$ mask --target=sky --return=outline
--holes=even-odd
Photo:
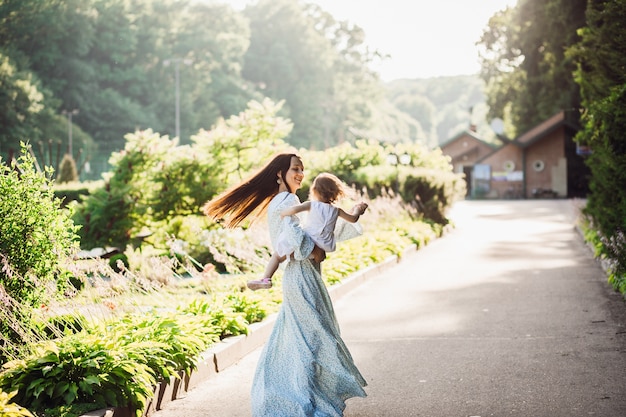
[[[346,20],[361,27],[366,33],[365,43],[372,49],[376,49],[391,57],[371,68],[379,73],[383,81],[405,78],[428,78],[442,76],[477,74],[480,68],[476,43],[480,38],[491,16],[498,11],[515,5],[518,0],[309,0],[308,2],[319,4],[323,9],[329,12],[338,20]],[[239,9],[257,0],[223,0]]]

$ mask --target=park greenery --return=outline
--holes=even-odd
[[[283,104],[280,115],[294,122],[286,141],[295,146],[320,150],[360,138],[391,142],[419,142],[431,148],[467,128],[471,118],[467,109],[474,107],[474,121],[485,135],[493,135],[483,117],[486,112],[482,81],[474,74],[428,80],[406,80],[411,85],[393,84],[387,89],[368,65],[384,58],[385,52],[370,50],[365,43],[365,32],[352,22],[339,21],[319,7],[296,0],[264,0],[237,11],[225,3],[194,0],[2,0],[0,10],[0,155],[9,160],[11,150],[18,154],[20,140],[29,141],[40,162],[55,168],[55,175],[61,173],[60,164],[66,152],[71,154],[81,180],[100,180],[101,174],[110,171],[109,155],[124,149],[126,133],[148,129],[170,137],[177,136],[175,117],[176,90],[179,94],[180,144],[189,144],[196,133],[243,111],[250,100],[262,101],[266,97]],[[70,117],[72,129],[71,153],[68,132]]]
[[[590,190],[584,212],[590,231],[586,236],[597,235],[591,241],[598,249],[597,254],[608,261],[610,282],[624,293],[626,287],[626,139],[622,133],[626,128],[625,102],[626,98],[626,60],[624,20],[626,16],[626,5],[623,1],[609,0],[519,0],[516,6],[493,15],[480,41],[482,67],[481,76],[485,82],[489,117],[499,117],[504,120],[507,136],[513,137],[526,131],[562,109],[580,118],[581,129],[576,138],[580,146],[588,147],[592,153],[585,160],[591,171]]]
[[[307,182],[321,171],[333,172],[353,188],[345,206],[363,198],[371,206],[361,220],[366,234],[341,244],[325,261],[324,277],[329,286],[338,283],[356,271],[441,236],[447,226],[446,210],[465,193],[463,180],[435,145],[476,119],[503,118],[507,136],[514,137],[561,110],[580,112],[581,130],[576,140],[593,151],[586,161],[592,173],[585,213],[585,236],[608,263],[611,284],[626,293],[626,173],[624,48],[626,4],[615,0],[524,0],[492,17],[479,43],[483,68],[479,77],[395,81],[383,87],[368,65],[385,54],[367,49],[362,29],[348,22],[340,22],[318,7],[295,0],[262,0],[239,12],[224,4],[182,0],[0,0],[0,213],[3,219],[0,240],[0,363],[0,412],[10,415],[67,416],[109,405],[126,405],[141,414],[156,383],[192,370],[196,356],[222,338],[247,333],[249,325],[278,310],[280,303],[280,272],[274,289],[258,294],[245,290],[246,280],[259,274],[271,252],[263,218],[228,232],[199,213],[202,203],[247,176],[277,152],[294,149],[304,158]],[[181,74],[181,135],[176,138],[172,109],[176,70]],[[67,129],[69,113],[73,115],[74,152],[69,152]],[[389,165],[388,155],[407,155],[410,163]],[[308,182],[299,197],[307,199]]]
[[[193,371],[197,356],[222,338],[248,333],[248,326],[277,311],[280,301],[280,273],[274,288],[259,295],[246,290],[245,281],[260,274],[271,253],[269,235],[263,217],[229,231],[200,213],[201,204],[248,176],[276,153],[294,149],[284,140],[292,127],[291,121],[278,116],[281,105],[267,99],[262,102],[251,101],[246,110],[194,136],[188,146],[149,130],[127,134],[124,150],[111,155],[112,170],[100,181],[89,186],[74,183],[84,194],[71,193],[67,183],[56,188],[49,171],[40,172],[26,144],[18,161],[3,166],[6,174],[0,176],[7,229],[3,246],[12,250],[3,254],[3,298],[9,302],[0,311],[0,322],[3,327],[0,352],[4,366],[0,378],[0,388],[19,404],[44,415],[70,415],[88,407],[127,406],[141,414],[151,398],[154,384]],[[322,171],[333,171],[352,187],[346,206],[365,199],[370,206],[362,222],[368,233],[342,245],[325,260],[325,281],[333,286],[360,269],[399,255],[410,246],[421,247],[442,234],[447,224],[446,210],[465,194],[465,184],[438,149],[430,150],[419,144],[383,144],[359,139],[354,145],[346,143],[323,151],[297,150],[305,162],[308,181]],[[386,161],[390,153],[411,158],[405,165],[392,166]],[[106,259],[93,253],[98,249],[113,254]],[[301,199],[307,199],[309,181],[301,191]]]

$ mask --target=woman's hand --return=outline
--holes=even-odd
[[[311,255],[316,263],[320,263],[325,260],[326,256],[326,252],[320,248],[316,245],[315,245],[312,252],[311,251]]]

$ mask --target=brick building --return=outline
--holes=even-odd
[[[570,198],[587,196],[589,169],[584,163],[584,154],[578,148],[573,139],[578,129],[577,119],[570,113],[561,111],[513,140],[500,137],[500,144],[490,144],[477,137],[471,129],[458,135],[441,145],[442,152],[450,157],[455,172],[464,172],[468,187],[468,196],[475,198],[516,198],[553,197]]]

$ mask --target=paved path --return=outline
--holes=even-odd
[[[454,231],[366,282],[335,303],[336,311],[344,338],[358,366],[368,381],[367,398],[349,399],[345,417],[465,417],[469,416],[570,417],[626,417],[626,306],[621,297],[610,289],[603,272],[573,226],[572,202],[565,200],[517,201],[472,201],[458,203],[452,214],[458,227]],[[250,417],[249,390],[259,353],[257,349],[226,370],[152,416],[160,417]]]

